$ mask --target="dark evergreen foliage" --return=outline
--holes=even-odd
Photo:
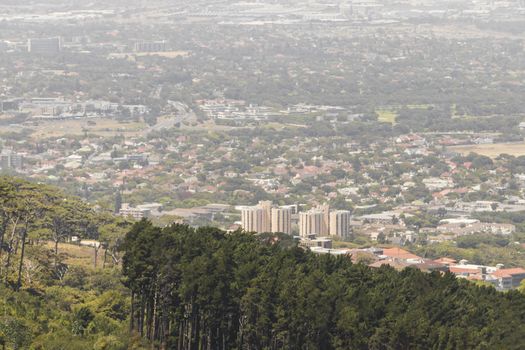
[[[239,232],[228,234],[213,228],[194,229],[184,225],[175,225],[161,229],[144,220],[136,224],[126,237],[124,244],[123,272],[126,278],[125,282],[132,292],[131,330],[150,340],[155,347],[165,349],[516,349],[523,348],[525,336],[525,297],[517,292],[500,293],[489,287],[481,287],[456,279],[452,274],[425,273],[410,268],[400,272],[388,267],[373,270],[364,265],[354,264],[346,257],[316,256],[293,245],[285,236],[251,235]]]

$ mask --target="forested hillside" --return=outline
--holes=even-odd
[[[64,195],[59,189],[9,177],[0,177],[0,349],[66,350],[73,349],[127,349],[134,341],[129,335],[127,319],[129,314],[129,291],[121,284],[119,242],[131,225],[126,221],[107,213],[97,212],[79,199]],[[72,236],[101,242],[98,246],[79,246],[68,242]],[[135,342],[140,349],[140,341]]]
[[[0,349],[66,350],[73,349],[113,350],[136,349],[387,349],[521,349],[525,333],[525,296],[516,291],[501,293],[489,287],[480,287],[449,275],[426,274],[414,269],[398,272],[388,267],[373,270],[364,265],[354,264],[346,257],[317,256],[298,248],[289,235],[226,233],[211,227],[195,229],[181,224],[160,228],[144,220],[132,226],[126,221],[92,209],[78,199],[66,196],[57,189],[17,179],[0,177],[0,278]],[[67,241],[72,235],[101,242],[99,247],[80,246]]]
[[[521,349],[525,335],[525,297],[517,292],[500,293],[489,287],[480,287],[457,279],[452,275],[427,274],[410,268],[400,273],[386,266],[374,271],[364,265],[355,265],[346,257],[316,256],[296,247],[284,237],[256,236],[241,233],[227,234],[212,228],[195,229],[178,225],[160,229],[143,220],[128,233],[124,243],[123,271],[127,286],[132,290],[131,329],[153,342],[158,348],[182,349]]]
[[[118,253],[121,239],[130,226],[130,222],[106,212],[97,212],[82,200],[64,194],[58,188],[34,183],[11,177],[0,177],[0,248],[0,275],[4,283],[18,289],[22,287],[34,287],[40,282],[45,284],[47,279],[63,279],[69,267],[63,263],[59,248],[59,242],[71,242],[73,235],[79,239],[90,239],[100,243],[95,245],[96,250],[104,251],[102,264],[117,265],[120,259]],[[49,251],[41,246],[52,241],[53,249]],[[44,272],[48,272],[33,275],[33,272]],[[97,259],[93,262],[96,268]]]

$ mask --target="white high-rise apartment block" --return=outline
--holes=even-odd
[[[307,212],[300,213],[299,218],[299,230],[300,236],[305,237],[313,234],[318,235],[322,235],[324,214],[323,211],[313,209]]]
[[[244,231],[261,233],[266,232],[273,232],[275,233],[280,232],[288,234],[292,233],[291,221],[292,211],[290,208],[282,207],[275,207],[271,201],[260,201],[258,205],[250,207],[243,207],[241,210],[241,225]]]
[[[242,229],[247,232],[266,232],[263,230],[264,210],[256,205],[255,207],[247,207],[242,209],[241,212]]]
[[[271,232],[277,233],[278,232],[289,234],[293,233],[292,232],[291,222],[292,210],[287,208],[271,208]]]
[[[342,210],[337,211],[330,212],[330,235],[339,237],[344,238],[348,237],[350,233],[350,221],[351,215],[350,211]]]
[[[263,209],[263,216],[262,231],[259,232],[271,232],[271,225],[272,221],[271,218],[273,203],[270,201],[260,201],[258,207],[262,209]]]
[[[330,220],[330,208],[328,204],[318,205],[317,209],[323,213],[323,219],[321,225],[321,230],[318,234],[322,236],[327,236],[330,232],[329,228]]]

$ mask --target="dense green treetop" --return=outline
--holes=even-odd
[[[213,228],[194,229],[180,224],[158,229],[146,220],[135,225],[124,241],[123,271],[126,285],[132,290],[132,329],[161,347],[176,349],[482,349],[520,349],[525,331],[525,297],[517,291],[500,293],[489,287],[480,287],[456,278],[451,274],[426,273],[410,268],[398,273],[388,266],[373,270],[364,265],[352,263],[347,257],[317,256],[299,248],[284,236],[275,237],[270,235],[256,236],[239,232],[228,234]]]

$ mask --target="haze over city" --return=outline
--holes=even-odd
[[[357,0],[151,1],[0,0],[0,296],[0,344],[6,349],[516,349],[525,348],[525,84],[525,0]]]

